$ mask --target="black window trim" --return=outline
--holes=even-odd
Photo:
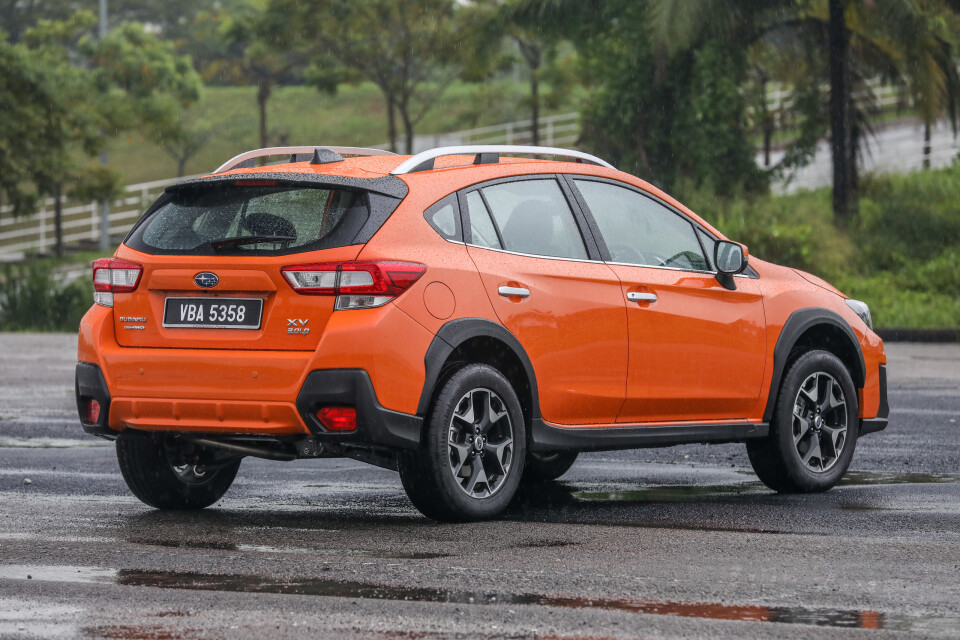
[[[599,263],[604,262],[594,234],[584,213],[575,197],[560,174],[550,173],[538,173],[504,177],[480,182],[461,189],[457,193],[460,205],[464,244],[475,248],[534,258],[565,261]],[[505,183],[532,180],[552,180],[556,181],[573,216],[587,255],[587,259],[539,255],[481,246],[473,243],[466,198],[469,193],[487,187]],[[499,237],[499,228],[491,213],[485,197],[481,190],[480,195],[485,205]]]
[[[675,207],[651,193],[643,189],[622,181],[594,175],[563,173],[563,177],[588,222],[588,226],[595,235],[595,239],[605,263],[616,265],[643,268],[649,268],[714,275],[718,273],[715,269],[703,270],[666,266],[652,265],[641,265],[630,263],[616,262],[612,260],[608,249],[594,217],[581,193],[575,184],[575,180],[587,180],[606,184],[627,189],[650,199],[654,202],[661,205],[693,226],[695,236],[708,265],[712,266],[713,260],[710,258],[701,238],[695,231],[699,230],[716,241],[721,241],[710,230]],[[734,276],[754,279],[759,278],[759,274],[748,265],[747,271]]]

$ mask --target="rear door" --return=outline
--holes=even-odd
[[[489,298],[502,324],[518,338],[531,360],[536,375],[542,416],[550,423],[565,425],[610,424],[615,422],[625,394],[627,333],[625,308],[618,279],[609,267],[601,262],[591,236],[573,210],[556,176],[538,176],[483,184],[461,194],[468,251],[478,269]]]
[[[144,266],[140,284],[134,292],[114,295],[116,332],[119,345],[130,347],[314,350],[333,309],[335,297],[300,295],[285,281],[281,271],[284,266],[353,260],[363,246],[356,241],[370,219],[370,199],[384,196],[339,188],[242,180],[194,186],[174,191],[131,232],[117,256]]]
[[[748,277],[735,277],[735,290],[728,290],[717,281],[709,256],[716,240],[704,229],[654,196],[620,183],[577,177],[571,181],[596,223],[613,269],[622,283],[622,295],[626,303],[629,328],[629,369],[626,398],[617,422],[742,421],[749,415],[759,399],[765,360],[765,325],[762,298],[756,282]]]

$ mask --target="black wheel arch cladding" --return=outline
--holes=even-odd
[[[863,388],[865,382],[866,370],[862,349],[859,341],[849,324],[838,314],[825,308],[809,307],[792,312],[779,335],[774,351],[774,365],[763,421],[769,423],[772,419],[777,395],[795,346],[807,332],[819,326],[828,327],[832,330],[839,330],[847,342],[846,346],[855,356],[850,372],[855,388]],[[841,361],[847,364],[841,354],[835,354]]]

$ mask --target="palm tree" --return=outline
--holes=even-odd
[[[696,46],[706,33],[737,45],[764,39],[773,47],[792,41],[786,36],[813,38],[823,43],[819,50],[826,50],[830,92],[829,114],[833,167],[833,207],[836,220],[845,224],[858,213],[857,158],[862,149],[863,132],[869,132],[869,105],[858,102],[862,93],[854,89],[868,77],[879,75],[907,86],[929,134],[930,125],[947,115],[956,130],[960,89],[954,57],[958,40],[957,14],[960,3],[955,0],[875,0],[869,3],[844,0],[815,0],[803,3],[797,0],[648,0],[652,18],[650,22],[653,37],[672,52]]]

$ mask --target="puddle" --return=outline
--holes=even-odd
[[[205,550],[219,550],[234,551],[238,550],[237,544],[214,541],[198,541],[175,539],[171,540],[159,539],[149,539],[132,537],[127,539],[127,543],[150,546],[156,546],[170,548],[181,548]]]
[[[762,485],[757,482],[726,485],[672,485],[648,487],[634,490],[602,491],[577,491],[570,494],[574,500],[584,501],[649,502],[653,503],[668,502],[685,502],[698,501],[705,496],[724,495],[735,495],[747,493],[763,493]]]
[[[90,440],[71,439],[61,438],[30,438],[24,437],[2,436],[0,439],[0,448],[94,448],[113,447],[112,443],[103,440],[91,438]]]
[[[196,638],[205,637],[199,632],[189,632],[188,636],[182,632],[170,630],[160,626],[113,625],[107,626],[88,627],[83,630],[86,637],[131,640],[184,640],[188,638]]]
[[[514,548],[558,548],[570,546],[578,546],[580,543],[572,541],[562,540],[541,540],[537,541],[533,541],[514,545]]]
[[[864,471],[848,471],[839,484],[843,486],[884,485],[917,484],[931,484],[960,483],[960,475],[924,473],[907,473]]]
[[[0,565],[0,579],[36,580],[41,581],[79,583],[105,583],[113,581],[117,575],[117,571],[113,569],[106,569],[95,567],[60,565],[41,566],[25,565]]]
[[[642,599],[590,598],[533,594],[507,594],[450,590],[426,587],[397,587],[364,582],[314,579],[280,579],[249,575],[222,575],[160,571],[116,570],[93,567],[8,565],[0,567],[0,579],[36,580],[75,583],[115,583],[119,585],[189,590],[279,594],[472,605],[522,605],[576,609],[595,609],[647,615],[658,615],[718,620],[796,624],[842,628],[881,629],[904,631],[955,631],[960,625],[960,618],[911,614],[890,614],[866,610],[724,604]],[[112,637],[155,637],[133,635]],[[149,631],[163,633],[159,627]],[[147,628],[130,626],[130,630]],[[118,630],[128,627],[111,627]]]
[[[425,560],[449,557],[450,554],[422,552],[401,552],[353,549],[314,549],[295,547],[278,547],[274,546],[237,544],[217,541],[210,541],[151,539],[131,537],[126,540],[132,544],[173,548],[186,548],[190,549],[283,554],[286,553],[331,556],[379,558],[386,559]]]
[[[303,579],[284,580],[250,575],[217,575],[189,573],[128,571],[122,570],[117,573],[116,583],[123,585],[192,590],[301,595],[381,600],[484,605],[526,605],[578,609],[597,609],[649,615],[656,615],[750,622],[765,622],[848,628],[906,630],[954,627],[960,623],[960,618],[941,618],[900,614],[891,616],[875,611],[794,607],[776,607],[636,599],[583,598],[532,594],[502,594],[486,592],[457,591],[425,587],[397,587],[354,581]]]

